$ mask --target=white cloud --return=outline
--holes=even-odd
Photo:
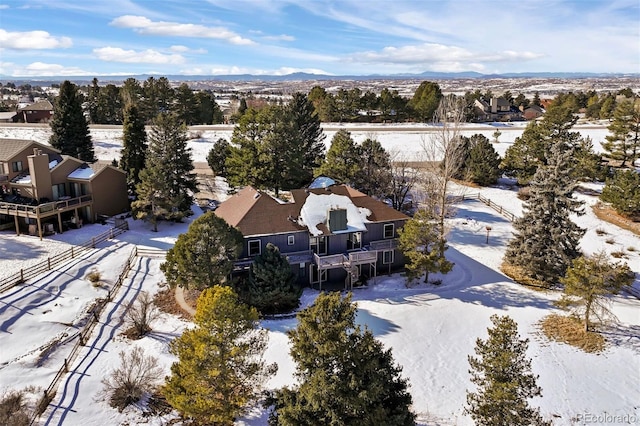
[[[141,51],[129,50],[113,47],[105,47],[94,49],[93,52],[100,60],[111,62],[138,63],[163,64],[180,64],[185,62],[184,56],[177,54],[173,54],[167,55],[155,50],[149,49]]]
[[[208,68],[199,67],[180,70],[180,74],[191,75],[240,75],[244,74],[259,75],[276,75],[274,76],[286,75],[299,72],[310,73],[324,75],[332,75],[322,69],[284,67],[269,70],[245,67],[231,66],[225,66],[221,65]]]
[[[181,53],[189,53],[202,54],[206,54],[208,50],[202,48],[196,49],[192,49],[186,46],[180,45],[174,45],[169,48],[172,52]]]
[[[125,15],[114,19],[110,24],[114,26],[125,28],[131,28],[140,34],[179,37],[209,38],[226,40],[232,44],[241,45],[247,45],[256,44],[251,40],[243,37],[223,27],[210,27],[194,24],[183,24],[174,22],[162,21],[152,21],[144,16]]]
[[[0,10],[5,9],[9,9],[9,5],[4,4],[0,4]]]
[[[78,67],[68,67],[57,64],[51,64],[40,62],[35,62],[23,67],[10,63],[4,63],[0,64],[0,74],[17,77],[44,76],[79,76],[88,75],[91,73]]]
[[[72,40],[68,37],[55,37],[44,31],[11,32],[0,29],[0,47],[21,50],[68,48],[72,46]]]
[[[508,51],[488,53],[475,53],[461,47],[430,43],[426,43],[419,45],[414,45],[398,47],[386,47],[379,51],[360,52],[348,56],[349,60],[354,62],[396,64],[406,64],[404,65],[438,63],[442,64],[447,63],[468,63],[469,65],[480,62],[506,62],[530,60],[542,57],[543,55],[536,53],[525,51],[520,52],[512,51]]]
[[[279,35],[269,36],[263,36],[263,39],[269,41],[283,41],[292,42],[296,40],[294,36],[283,34]]]

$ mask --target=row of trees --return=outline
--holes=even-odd
[[[91,124],[120,124],[124,123],[125,109],[132,104],[137,105],[141,118],[145,123],[149,123],[160,113],[170,112],[176,115],[182,123],[187,125],[202,124],[214,124],[223,122],[222,112],[215,100],[215,95],[209,91],[193,91],[186,82],[174,88],[166,77],[150,77],[142,83],[133,78],[126,79],[120,87],[110,83],[101,87],[96,77],[86,89],[86,94],[83,98],[85,108]]]
[[[359,424],[414,425],[416,416],[411,410],[412,400],[407,379],[402,377],[402,367],[395,363],[391,350],[384,347],[368,328],[355,324],[357,308],[350,295],[343,297],[338,293],[321,293],[314,304],[298,313],[296,327],[287,332],[291,347],[290,353],[295,363],[296,384],[263,394],[264,384],[277,370],[277,365],[265,363],[264,355],[268,342],[267,331],[260,327],[257,310],[243,303],[241,299],[230,287],[216,285],[203,291],[199,298],[194,320],[195,326],[170,343],[170,350],[178,359],[171,367],[171,372],[159,390],[169,404],[193,424],[233,425],[235,420],[260,401],[270,410],[269,425]],[[529,406],[528,400],[542,394],[536,377],[531,370],[531,362],[526,356],[528,339],[520,339],[515,322],[508,317],[493,316],[487,340],[476,339],[475,356],[469,356],[471,380],[476,389],[468,391],[465,411],[479,425],[546,425],[538,410]],[[159,373],[157,360],[136,347],[129,356],[121,352],[122,365],[103,381],[109,402],[120,410],[142,397],[144,391],[151,391]]]

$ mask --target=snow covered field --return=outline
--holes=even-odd
[[[328,148],[335,133],[340,129],[345,129],[350,131],[355,142],[359,143],[369,137],[376,138],[389,153],[397,153],[407,159],[420,159],[420,152],[422,148],[422,141],[432,136],[437,130],[436,126],[417,124],[352,124],[324,123],[323,127],[326,136],[325,143]],[[506,150],[523,131],[527,123],[522,121],[513,123],[468,124],[462,134],[468,137],[479,132],[493,141],[493,134],[497,129],[502,133],[497,144],[494,144],[497,152],[503,157]],[[190,129],[190,134],[195,136],[199,134],[200,138],[190,140],[188,145],[192,152],[192,159],[197,162],[206,162],[207,153],[219,138],[231,139],[232,127],[225,125],[215,125],[213,126],[195,126]],[[91,133],[97,158],[103,160],[119,159],[122,146],[122,129],[115,126],[92,126]],[[28,139],[47,144],[50,134],[50,127],[42,125],[28,125],[4,127],[0,123],[0,138],[9,138]],[[604,141],[609,132],[606,128],[607,123],[576,125],[576,131],[580,131],[583,135],[591,137],[596,151],[601,151],[600,143]]]
[[[513,226],[508,220],[477,200],[459,203],[456,217],[451,219],[450,248],[446,255],[456,264],[452,272],[442,277],[441,286],[420,284],[408,289],[403,275],[379,276],[368,288],[355,290],[354,299],[359,305],[358,322],[366,324],[383,343],[392,349],[395,361],[404,367],[403,375],[409,379],[419,425],[471,425],[471,419],[463,414],[466,389],[470,388],[467,358],[477,337],[485,338],[491,314],[510,315],[518,323],[521,336],[530,338],[529,355],[544,396],[533,401],[555,425],[602,424],[585,420],[626,415],[633,425],[640,422],[640,300],[625,294],[612,298],[612,306],[620,322],[605,330],[608,348],[600,354],[587,354],[565,344],[548,341],[540,331],[538,321],[556,309],[553,304],[560,294],[529,290],[512,282],[498,271]],[[130,220],[131,230],[32,281],[0,294],[0,391],[27,387],[46,388],[67,356],[73,341],[67,341],[87,320],[86,310],[96,298],[104,296],[115,280],[135,244],[167,250],[193,218],[183,224],[161,224],[156,234],[144,223]],[[168,351],[168,342],[189,325],[185,320],[165,314],[149,336],[133,343],[122,336],[124,309],[142,291],[157,292],[163,281],[159,259],[138,258],[121,289],[100,317],[100,322],[58,388],[57,395],[38,422],[43,425],[77,425],[166,424],[169,418],[143,417],[141,411],[146,404],[119,412],[110,408],[101,395],[101,379],[119,363],[118,353],[138,345],[158,357],[167,370],[173,358]],[[15,265],[87,240],[106,229],[97,223],[40,241],[34,237],[0,233],[0,276]],[[640,274],[640,237],[597,219],[587,205],[586,214],[575,221],[588,230],[580,245],[587,254],[600,250],[625,252],[630,268]],[[263,321],[263,325],[271,331],[267,359],[279,364],[279,373],[268,382],[271,388],[293,383],[294,364],[288,355],[286,331],[295,327],[296,319]],[[375,133],[387,149],[395,145],[411,152],[424,133],[403,130]],[[116,130],[92,131],[99,159],[114,159],[121,144]],[[522,211],[514,190],[499,187],[481,189],[482,194],[517,215]],[[206,130],[201,141],[191,141],[195,161],[203,161],[213,140],[230,135],[231,131]],[[19,132],[0,127],[0,137],[32,138],[46,143],[45,132],[41,129]],[[501,154],[522,130],[502,130],[501,143],[495,145]],[[260,409],[237,424],[251,426],[266,425],[266,416]],[[94,267],[102,273],[105,286],[96,289],[84,277]],[[318,292],[307,288],[303,296],[303,305],[311,304]],[[607,130],[593,129],[588,131],[595,142],[604,138]],[[595,196],[578,195],[589,204],[595,203]],[[352,131],[357,141],[371,133]],[[488,245],[486,241],[486,226],[491,226]],[[485,134],[490,138],[495,128],[489,128]],[[600,236],[594,230],[602,229],[608,234]],[[478,189],[465,189],[468,194],[478,193]]]

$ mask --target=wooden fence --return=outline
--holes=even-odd
[[[83,329],[66,340],[71,341],[77,339],[69,354],[49,385],[43,392],[43,394],[37,405],[33,416],[29,425],[33,425],[36,420],[46,409],[48,405],[54,398],[60,381],[69,371],[80,350],[88,340],[93,330],[98,323],[101,314],[105,307],[113,298],[117,293],[127,276],[132,266],[137,255],[138,255],[135,245],[114,285],[108,292],[106,299],[101,299],[92,309],[89,313],[90,317],[88,322]]]
[[[37,276],[42,273],[49,271],[61,263],[73,258],[92,248],[95,248],[96,244],[111,239],[124,232],[128,229],[128,224],[124,222],[94,237],[90,240],[77,246],[73,246],[69,249],[51,256],[45,260],[34,265],[24,268],[17,272],[4,278],[0,279],[0,293],[8,290],[17,285]]]
[[[476,199],[482,202],[488,206],[492,208],[512,222],[518,217],[511,212],[494,202],[490,199],[485,197],[480,193],[475,194],[467,194],[457,197],[453,197],[453,201],[462,201],[470,199]]]

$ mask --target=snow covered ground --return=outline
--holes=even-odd
[[[459,203],[456,217],[451,219],[450,248],[446,254],[456,265],[451,273],[441,277],[441,286],[418,284],[408,289],[403,275],[380,275],[368,288],[355,290],[354,299],[359,305],[358,321],[372,329],[377,338],[393,350],[395,361],[403,366],[403,376],[408,377],[420,425],[471,425],[471,419],[463,414],[466,389],[470,388],[467,358],[472,353],[476,337],[485,338],[492,314],[510,315],[518,322],[520,334],[530,339],[528,354],[544,394],[533,402],[556,425],[605,423],[580,421],[593,416],[626,416],[634,424],[640,423],[640,300],[625,294],[612,298],[612,306],[620,322],[606,330],[608,348],[600,354],[588,354],[567,345],[546,340],[537,322],[556,309],[553,304],[560,294],[530,290],[513,283],[498,270],[513,227],[508,220],[477,200]],[[0,294],[0,391],[33,386],[38,396],[49,384],[75,342],[67,340],[87,322],[87,309],[112,287],[134,245],[167,250],[194,217],[182,224],[161,223],[156,234],[144,223],[129,220],[132,229],[38,278]],[[101,392],[101,381],[119,362],[118,352],[140,346],[157,357],[166,370],[174,359],[168,351],[168,342],[189,325],[187,321],[165,314],[149,336],[133,343],[122,336],[124,311],[141,291],[157,292],[165,279],[159,269],[160,259],[137,258],[132,271],[112,302],[108,304],[90,338],[59,385],[57,395],[38,422],[42,425],[77,425],[166,424],[171,417],[146,417],[141,414],[145,404],[119,412],[109,407]],[[43,239],[0,232],[0,276],[16,266],[85,241],[107,229],[97,224]],[[640,274],[640,239],[636,235],[597,219],[587,206],[585,215],[575,220],[588,230],[581,244],[583,251],[625,251],[630,269]],[[294,364],[288,354],[286,331],[296,326],[296,319],[262,321],[269,330],[270,342],[266,356],[269,362],[278,362],[279,372],[267,383],[271,388],[293,383]],[[522,211],[514,190],[504,187],[465,190],[469,194],[479,192],[517,215]],[[106,149],[98,157],[108,159],[119,147],[117,136],[94,137],[97,146]],[[387,144],[419,144],[419,137],[390,131]],[[249,426],[266,425],[266,414],[259,409],[236,423]],[[84,278],[94,268],[102,273],[104,286],[96,288]],[[303,306],[312,303],[318,292],[307,288],[303,296]],[[589,204],[596,202],[593,196],[578,195]],[[506,136],[504,130],[500,140],[511,141],[515,136]],[[594,230],[602,229],[609,234],[599,236]],[[195,161],[205,161],[201,156],[194,151]],[[486,225],[492,227],[486,244]],[[0,129],[0,137],[6,137],[7,129]],[[196,216],[202,212],[195,206]]]
[[[340,129],[345,129],[350,131],[355,142],[359,143],[368,137],[376,138],[389,153],[396,153],[409,159],[420,159],[423,141],[431,137],[437,130],[437,126],[410,123],[406,124],[350,124],[326,123],[322,125],[326,136],[325,143],[329,148],[333,135]],[[225,125],[215,125],[213,126],[195,126],[190,129],[190,134],[194,136],[200,135],[202,137],[190,140],[188,145],[191,150],[194,161],[206,163],[206,157],[215,142],[221,138],[230,140],[233,127]],[[514,123],[468,124],[462,134],[468,137],[479,132],[491,140],[495,131],[500,129],[499,143],[493,145],[502,157],[505,151],[524,130],[527,122],[516,122]],[[103,160],[119,159],[122,146],[122,130],[113,126],[92,126],[91,133],[97,158]],[[28,139],[47,144],[50,134],[49,126],[31,125],[4,127],[0,124],[0,138],[11,138]],[[591,137],[596,151],[601,151],[600,143],[605,141],[605,136],[609,134],[605,123],[577,125],[575,130]]]

